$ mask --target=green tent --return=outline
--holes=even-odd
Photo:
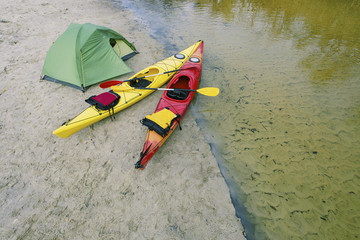
[[[42,79],[58,82],[78,88],[84,91],[89,86],[100,82],[133,71],[123,61],[135,55],[137,52],[134,46],[130,43],[120,34],[108,28],[94,25],[89,23],[83,24],[78,24],[72,23],[67,29],[53,44],[47,53],[42,72]]]

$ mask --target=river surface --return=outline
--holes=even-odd
[[[171,54],[188,46],[201,39],[205,41],[203,72],[200,87],[219,87],[222,93],[217,97],[198,96],[191,109],[210,144],[229,187],[236,214],[243,222],[248,239],[360,239],[360,1],[348,0],[181,0],[113,0],[118,7],[132,11],[143,27],[149,30],[149,34]]]

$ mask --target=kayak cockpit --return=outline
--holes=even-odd
[[[145,79],[141,79],[135,80],[130,82],[130,86],[136,88],[144,88],[148,86],[153,82],[149,80],[148,80],[144,78]]]
[[[137,80],[130,81],[129,84],[131,87],[138,88],[144,88],[148,86],[153,82],[160,72],[158,68],[154,67],[148,69],[144,72],[142,72],[134,76],[134,78]]]
[[[174,89],[176,90],[171,91],[167,91],[167,97],[168,97],[175,100],[185,100],[189,95],[190,91],[179,90],[182,89],[190,89],[189,85],[190,79],[188,76],[182,75],[184,76],[180,76],[177,81],[176,81],[169,87]]]

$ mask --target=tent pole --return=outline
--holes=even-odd
[[[85,92],[85,81],[84,76],[83,61],[82,56],[82,52],[80,49],[80,55],[81,67],[81,71],[83,86],[82,85],[83,89],[83,92]]]

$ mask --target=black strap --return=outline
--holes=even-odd
[[[176,116],[175,121],[177,121],[179,126],[179,129],[182,130],[181,123],[180,125],[180,120],[178,120],[182,117],[181,116],[180,114],[177,114],[177,118]]]

